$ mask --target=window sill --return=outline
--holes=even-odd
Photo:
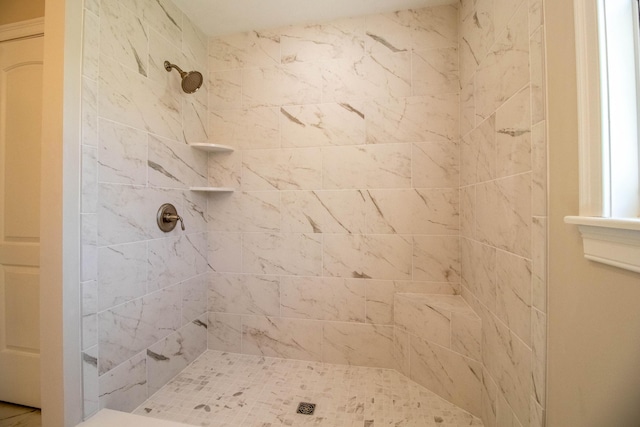
[[[584,254],[587,259],[640,273],[640,219],[620,219],[578,216],[568,216],[564,218],[566,224],[577,224],[583,239]]]

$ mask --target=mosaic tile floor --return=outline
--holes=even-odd
[[[136,414],[203,426],[220,427],[324,426],[339,427],[376,427],[383,426],[406,427],[440,427],[483,426],[480,420],[393,370],[328,364],[226,353],[211,351],[206,352],[164,387],[135,410]],[[314,415],[303,415],[295,413],[299,402],[317,403]]]

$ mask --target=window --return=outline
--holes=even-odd
[[[583,238],[585,258],[634,271],[640,272],[640,163],[639,148],[640,50],[638,0],[575,0],[576,48],[577,54],[580,156],[580,216],[565,217],[565,222],[578,225]]]

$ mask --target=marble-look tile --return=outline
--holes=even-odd
[[[544,24],[544,17],[543,0],[528,0],[529,14],[529,28],[530,34],[533,34],[540,26]]]
[[[148,145],[148,165],[147,172],[150,186],[170,188],[187,188],[191,186],[206,186],[208,181],[207,176],[207,154],[199,150],[194,150],[187,145],[182,143],[150,135]]]
[[[529,420],[530,412],[530,392],[532,384],[531,373],[531,361],[532,353],[529,348],[497,319],[491,314],[484,314],[482,318],[483,324],[483,339],[482,348],[484,365],[497,384],[499,392],[503,394],[517,417],[522,420]]]
[[[319,276],[322,270],[322,248],[321,237],[313,234],[283,234],[261,233],[249,233],[243,235],[242,248],[242,260],[243,272],[259,274],[279,274],[286,275]]]
[[[281,63],[300,62],[308,62],[349,57],[361,57],[364,53],[364,32],[365,18],[345,18],[331,21],[325,24],[287,27],[280,31],[281,57]]]
[[[89,313],[82,316],[82,329],[81,333],[82,349],[86,349],[98,344],[98,323],[97,314],[93,313]]]
[[[465,356],[478,361],[482,361],[481,345],[482,329],[482,324],[481,320],[473,311],[469,306],[469,311],[459,312],[453,312],[451,316],[451,349]]]
[[[276,232],[280,230],[281,211],[280,204],[280,193],[276,191],[261,191],[259,192],[235,192],[231,194],[213,194],[207,197],[209,201],[207,214],[209,226],[209,230],[218,231],[259,232]]]
[[[99,382],[97,364],[98,346],[94,346],[82,352],[82,376],[83,398],[83,417],[87,418],[95,413],[100,409],[99,400]]]
[[[365,143],[365,117],[362,104],[356,101],[348,103],[331,103],[287,106],[280,108],[281,138],[281,147],[314,147],[330,145],[356,145]]]
[[[485,427],[498,427],[496,423],[496,410],[497,386],[487,371],[483,369],[482,384],[482,395],[481,399],[482,409],[482,419]]]
[[[331,60],[322,64],[322,100],[333,102],[351,102],[355,100],[396,97],[405,97],[411,95],[411,55],[408,51],[388,54],[379,54],[375,56],[366,56],[358,58]]]
[[[408,332],[405,331],[397,327],[394,327],[394,338],[393,342],[394,350],[394,359],[395,365],[394,369],[407,377],[410,377],[410,338]]]
[[[100,4],[100,0],[85,0],[83,3],[84,8],[98,16],[100,12],[99,9]]]
[[[208,182],[210,186],[227,187],[238,189],[241,187],[242,165],[242,152],[236,151],[232,152],[216,153],[209,156],[208,171]]]
[[[317,321],[298,319],[292,319],[272,317],[242,316],[242,352],[248,354],[318,361],[322,361],[322,323]]]
[[[532,305],[539,310],[546,314],[547,306],[547,218],[541,217],[532,217]]]
[[[97,279],[98,270],[97,251],[97,214],[81,214],[81,276],[80,280],[83,282]]]
[[[499,319],[528,346],[531,346],[531,296],[532,270],[531,261],[503,251],[497,251],[496,262],[496,314]]]
[[[412,241],[405,236],[395,235],[354,235],[328,234],[324,236],[323,256],[324,274],[328,276],[351,278],[396,279],[411,279],[412,251]]]
[[[519,427],[516,416],[509,405],[503,394],[498,393],[496,400],[496,425],[502,427]]]
[[[207,89],[206,84],[201,90],[195,94],[193,98],[182,97],[183,132],[184,142],[189,143],[209,142],[208,118],[209,120],[207,99],[206,97]]]
[[[145,77],[148,75],[148,36],[143,23],[133,12],[123,6],[119,0],[101,0],[100,7],[100,37],[99,44],[100,52],[114,59],[123,65]],[[102,75],[102,64],[99,71]]]
[[[209,89],[208,94],[209,104],[209,108],[214,111],[220,110],[239,109],[242,107],[242,75],[236,70],[227,70],[209,73]]]
[[[154,82],[134,72],[102,55],[100,59],[100,78],[98,84],[98,89],[100,94],[98,108],[102,117],[177,141],[183,138],[180,95],[179,89],[168,91],[166,85]]]
[[[244,191],[267,190],[285,190],[320,189],[322,181],[322,156],[319,148],[302,148],[300,149],[263,150],[247,150],[243,152],[242,167],[242,187]]]
[[[322,77],[320,68],[313,64],[291,63],[267,67],[246,68],[242,69],[242,107],[269,107],[293,104],[308,104],[320,102],[322,95]]]
[[[366,211],[366,225],[365,232],[373,234],[416,234],[439,235],[458,235],[459,230],[458,199],[459,193],[457,189],[415,189],[411,190],[367,190],[368,200]]]
[[[208,315],[208,338],[207,336],[208,349],[238,353],[242,352],[241,342],[242,338],[242,317],[238,315],[209,312]]]
[[[411,12],[407,10],[390,13],[372,15],[366,17],[366,22],[365,33],[366,31],[365,45],[367,53],[372,54],[384,54],[400,52],[410,52],[412,48],[410,17]]]
[[[188,62],[192,63],[201,67],[205,70],[207,69],[208,43],[208,36],[200,30],[197,26],[193,24],[187,16],[183,14],[182,27],[182,50],[187,58]]]
[[[495,116],[492,115],[481,123],[472,131],[462,139],[460,156],[461,168],[460,181],[462,185],[470,185],[496,178],[496,145]]]
[[[207,291],[209,278],[209,274],[202,274],[181,282],[182,310],[182,324],[183,326],[190,322],[194,321],[207,312]]]
[[[461,254],[462,284],[466,287],[473,293],[474,297],[481,301],[488,309],[495,312],[496,308],[496,297],[497,291],[496,286],[496,249],[468,239],[461,239]]]
[[[532,110],[531,120],[532,124],[536,124],[545,119],[546,111],[546,86],[545,75],[546,71],[545,46],[545,42],[544,29],[541,27],[533,34],[530,40],[530,63],[531,85],[531,94],[532,100],[531,104]]]
[[[98,168],[97,159],[97,149],[94,147],[83,145],[82,148],[81,171],[81,213],[96,213],[98,208],[98,187],[97,172]]]
[[[480,417],[481,411],[482,369],[481,364],[435,344],[431,344],[416,337],[410,337],[410,357],[411,363],[410,378],[441,396],[475,415]]]
[[[98,314],[99,327],[99,371],[101,375],[111,370],[118,365],[177,329],[181,323],[181,315],[180,311],[181,301],[179,287],[169,287],[121,305]]]
[[[190,234],[153,240],[148,242],[148,290],[151,291],[173,285],[192,277],[205,272],[207,266],[206,257],[207,245],[206,234]]]
[[[281,52],[279,34],[271,31],[253,31],[236,34],[212,38],[209,39],[209,71],[217,71],[250,67],[256,67],[274,65],[279,64]]]
[[[413,294],[396,294],[394,306],[394,324],[419,338],[439,345],[451,349],[451,312],[440,305],[430,297],[421,298],[417,295]]]
[[[145,353],[141,352],[99,378],[99,404],[101,409],[106,408],[126,412],[130,412],[143,402],[148,398],[146,372],[146,360]]]
[[[82,302],[82,317],[81,322],[82,328],[81,335],[82,349],[84,350],[96,345],[98,343],[97,320],[97,312],[98,286],[95,280],[80,283]]]
[[[184,221],[186,229],[188,223],[188,231],[190,234],[208,232],[208,227],[207,214],[206,214],[209,195],[205,193],[193,192],[188,190],[183,192],[183,207],[180,213]]]
[[[248,148],[255,149],[280,148],[280,138],[279,115],[280,109],[272,107],[255,108],[236,110],[225,110],[211,111],[209,117],[209,128],[210,142],[226,145],[231,145],[238,149]]]
[[[350,322],[365,322],[365,283],[361,281],[352,281],[339,278],[311,277],[282,277],[281,282],[281,296],[280,300],[282,317],[290,317],[310,319]]]
[[[458,237],[448,236],[413,236],[413,242],[414,246],[413,253],[413,279],[416,280],[442,282],[459,282],[460,278],[460,246]]]
[[[92,146],[97,146],[98,142],[97,103],[98,85],[97,81],[91,80],[83,76],[82,81],[82,93],[81,97],[82,101],[81,110],[81,140],[83,145]]]
[[[147,294],[147,268],[148,264],[147,251],[147,242],[144,241],[130,244],[101,247],[98,250],[98,310],[103,311]]]
[[[546,122],[542,121],[532,127],[532,215],[537,216],[547,216],[547,152],[546,129]]]
[[[208,234],[208,263],[211,270],[218,272],[242,272],[242,233],[216,232],[210,231]]]
[[[476,113],[482,119],[489,117],[499,106],[512,96],[529,81],[529,57],[528,12],[526,7],[520,7],[508,24],[505,31],[498,36],[489,53],[481,62],[475,78],[475,91]],[[502,3],[508,3],[503,0]]]
[[[486,56],[494,42],[493,9],[492,11],[493,0],[463,0],[461,3],[459,24],[460,32],[459,47],[460,45],[460,73],[461,83],[464,85],[470,82],[481,60]]]
[[[444,48],[421,51],[414,51],[412,54],[412,95],[424,95],[444,93],[457,93],[459,89],[458,62],[458,53],[455,47]]]
[[[517,93],[500,107],[495,114],[496,144],[495,156],[496,160],[496,177],[502,177],[530,171],[531,167],[531,102],[530,89],[528,86]]]
[[[367,122],[367,142],[372,144],[407,142],[421,142],[454,141],[458,139],[459,132],[458,125],[458,109],[459,97],[457,93],[427,95],[396,99],[389,99],[369,101],[365,103],[364,111]]]
[[[322,170],[323,188],[327,189],[380,188],[409,188],[411,184],[411,144],[385,144],[379,145],[332,147],[326,147],[322,149]]]
[[[530,424],[529,422],[530,427],[545,427],[546,412],[544,408],[542,407],[536,402],[534,397],[532,397],[531,402],[531,411]]]
[[[271,316],[280,316],[280,304],[281,294],[279,277],[241,274],[241,275],[225,273],[226,274],[212,273],[208,289],[208,311],[213,312],[218,312],[236,314],[251,314]]]
[[[460,236],[471,239],[475,238],[476,221],[475,217],[476,193],[476,186],[460,187]]]
[[[155,393],[161,388],[172,378],[180,372],[206,350],[207,325],[206,320],[206,315],[202,315],[201,318],[195,320],[187,324],[170,335],[149,347],[146,351],[146,361],[148,394],[151,395]]]
[[[365,193],[359,190],[341,190],[337,191],[280,191],[280,199],[282,204],[281,215],[282,223],[281,228],[283,232],[323,233],[339,233],[358,234],[364,232],[366,213],[366,198]]]
[[[139,15],[143,17],[146,22],[161,33],[166,34],[168,39],[178,47],[181,47],[182,37],[182,27],[183,15],[180,9],[170,0],[136,0],[136,5]]]
[[[100,49],[98,49],[100,37],[100,18],[94,13],[86,9],[84,10],[83,33],[83,38],[82,71],[82,75],[93,80],[97,80],[98,76],[98,66]]]
[[[183,55],[180,48],[167,39],[167,35],[159,32],[149,26],[149,32],[148,36],[149,42],[149,63],[147,76],[152,80],[169,88],[173,89],[180,90],[180,82],[175,71],[167,72],[164,66],[164,61],[169,61],[170,63],[177,64],[181,67],[186,67]]]
[[[475,121],[476,117],[475,106],[475,99],[474,97],[475,87],[472,79],[470,82],[463,84],[460,90],[460,112],[459,116],[460,124],[460,133],[462,137],[475,128]]]
[[[457,188],[459,185],[459,175],[460,171],[459,158],[459,154],[460,148],[457,142],[438,142],[420,143],[412,144],[412,186],[415,188]]]
[[[541,407],[546,407],[546,375],[547,353],[547,345],[546,341],[547,335],[547,316],[536,309],[532,309],[531,314],[531,326],[532,368],[532,375],[533,383],[532,396],[535,400],[535,404]],[[535,407],[532,407],[532,416],[535,411]]]
[[[389,369],[393,367],[393,327],[367,324],[331,322],[325,322],[323,326],[322,357],[323,362],[363,366],[381,367]]]
[[[528,5],[520,7],[524,1],[520,0],[513,1],[511,0],[493,0],[493,11],[492,15],[495,34],[498,39],[506,28],[508,23],[512,20],[516,10],[524,8],[526,12],[525,12],[528,16]],[[528,32],[528,26],[525,22],[525,26]]]
[[[147,185],[147,133],[139,130],[106,120],[100,119],[98,124],[99,128],[98,148],[98,182],[138,185]]]

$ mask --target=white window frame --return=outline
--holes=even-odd
[[[624,151],[631,147],[633,152],[625,159],[609,149],[610,139],[612,148],[619,139],[619,125],[609,129],[608,110],[603,113],[602,104],[606,107],[609,94],[607,85],[601,85],[601,72],[607,73],[606,58],[601,58],[599,47],[607,38],[602,36],[602,22],[598,20],[604,0],[574,0],[578,97],[580,188],[580,201],[579,216],[565,216],[565,223],[578,225],[583,241],[585,258],[640,273],[640,223],[638,207],[640,195],[634,193],[632,203],[626,203],[625,195],[624,180],[616,180],[617,164],[612,168],[610,156],[631,166],[630,177],[638,181],[638,116],[631,117],[635,127],[632,131],[631,145],[623,146]],[[635,40],[638,40],[638,25],[634,25]],[[640,87],[640,79],[636,71],[636,87]],[[632,4],[637,18],[637,1]],[[635,42],[636,56],[638,58],[638,42]]]

